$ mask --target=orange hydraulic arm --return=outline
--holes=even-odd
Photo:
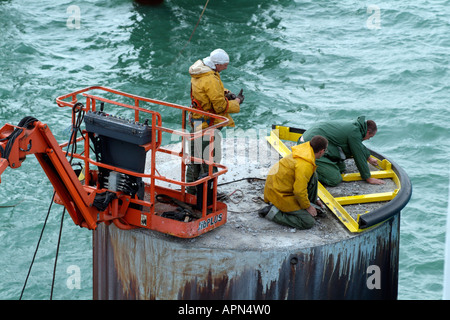
[[[42,123],[36,119],[31,117],[26,117],[16,126],[8,124],[4,125],[0,130],[0,174],[4,172],[8,166],[14,169],[18,168],[25,159],[26,155],[33,154],[35,155],[53,186],[60,200],[68,211],[73,220],[77,225],[91,229],[95,229],[97,225],[96,220],[98,209],[92,206],[96,193],[87,191],[82,185],[53,135],[47,125]]]
[[[57,98],[58,105],[72,108],[72,135],[68,143],[60,145],[46,124],[32,117],[26,117],[16,126],[7,124],[0,128],[0,175],[9,167],[18,168],[29,154],[35,155],[55,190],[55,202],[64,205],[76,225],[95,231],[98,223],[113,224],[118,228],[126,230],[137,228],[145,228],[184,238],[196,237],[226,223],[227,205],[217,200],[217,184],[218,176],[227,172],[227,167],[213,161],[214,137],[213,130],[225,126],[228,122],[227,118],[188,107],[133,95],[104,87],[88,87]],[[180,179],[167,178],[157,168],[157,157],[164,154],[180,159]],[[192,133],[185,132],[189,113],[199,113],[221,121],[204,130]],[[182,131],[163,127],[161,114],[154,110],[163,107],[181,110]],[[186,166],[193,161],[200,161],[209,165],[208,175],[194,182],[186,182]],[[210,141],[209,155],[201,159],[189,155],[185,143],[204,138]],[[161,146],[163,133],[181,138],[181,151],[173,151]],[[127,120],[105,111],[103,107],[106,102],[108,109],[123,108],[134,111],[134,120]],[[80,181],[69,160],[75,158],[82,161],[84,181]],[[171,189],[157,183],[164,182],[179,185],[181,189]],[[187,186],[197,188],[197,196],[186,192]],[[82,153],[76,153],[77,143],[84,145]],[[81,131],[80,125],[83,121],[86,129]],[[147,152],[150,160],[148,167],[146,162]],[[108,98],[102,97],[102,93],[108,94]],[[79,101],[85,97],[85,104]],[[75,137],[79,131],[82,137]],[[179,216],[181,206],[184,210]],[[100,102],[100,111],[96,108]],[[143,108],[143,104],[150,109]]]

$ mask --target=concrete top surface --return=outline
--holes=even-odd
[[[234,250],[254,250],[306,248],[324,245],[340,241],[356,236],[347,230],[328,208],[326,214],[315,218],[316,222],[312,228],[307,230],[299,230],[277,224],[264,218],[259,217],[257,211],[267,205],[263,200],[263,196],[266,175],[272,165],[276,163],[280,158],[278,154],[267,142],[264,137],[260,139],[254,139],[246,137],[223,138],[222,145],[222,158],[220,163],[228,167],[228,172],[219,177],[218,185],[218,191],[227,194],[228,198],[224,201],[227,205],[227,223],[207,233],[192,239],[182,239],[160,233],[155,231],[140,229],[135,232],[143,232],[155,237],[159,237],[186,247],[209,248],[216,248]],[[330,192],[341,196],[346,193],[354,196],[356,189],[366,192],[372,188],[378,188],[377,192],[395,189],[395,184],[391,181],[382,186],[373,186],[363,181],[348,183],[343,183]],[[157,167],[160,174],[169,178],[179,179],[180,159],[163,153],[158,153]],[[384,203],[373,203],[361,208],[362,212],[376,208]],[[181,151],[181,143],[164,146],[177,151]],[[163,186],[179,189],[177,185],[158,183]],[[350,173],[354,168],[350,162],[347,166]]]

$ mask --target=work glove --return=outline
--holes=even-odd
[[[226,91],[225,94],[225,96],[229,101],[232,100],[236,99],[236,95],[230,91]]]
[[[241,99],[240,100],[240,103],[243,103],[245,97],[244,97],[243,93],[243,89],[242,88],[236,97],[237,98]]]

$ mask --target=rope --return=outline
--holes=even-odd
[[[234,203],[234,204],[238,204],[243,200],[244,196],[244,195],[243,191],[239,189],[235,189],[234,191],[227,195],[223,197],[225,199],[223,200],[228,200]],[[249,182],[251,182],[255,180],[263,181],[267,180],[263,178],[251,177],[245,177],[247,178],[243,178],[218,184],[218,186],[221,186],[241,181],[246,180]],[[238,191],[241,193],[241,199],[236,201],[231,198],[232,195]],[[251,213],[255,212],[255,210],[247,211],[235,211],[228,209],[228,212],[239,213]],[[260,197],[254,197],[253,196],[252,201],[256,203],[261,201],[264,202],[264,201],[265,200]]]
[[[194,28],[189,39],[184,46],[180,51],[177,58],[179,58],[179,57],[183,51],[187,46],[190,42],[193,36],[194,35],[197,28],[206,9],[209,2],[209,0],[207,0],[202,11],[200,16],[195,27]]]
[[[29,268],[28,273],[25,280],[19,299],[20,300],[22,299],[23,295],[29,276],[31,272],[32,267],[34,263],[35,259],[40,243],[42,239],[43,233],[45,229],[48,219],[51,209],[54,199],[56,192],[54,192],[53,195],[44,223],[35,251]]]
[[[237,204],[241,202],[244,196],[244,194],[242,190],[238,189],[235,190],[229,194],[225,196],[226,197],[224,198],[229,200],[235,204]],[[231,196],[235,193],[239,191],[241,194],[241,199],[236,201],[231,198]]]
[[[218,184],[218,186],[221,186],[237,182],[241,181],[246,180],[250,182],[250,181],[255,180],[265,181],[267,179],[262,178],[252,177],[245,177],[247,178],[243,178],[231,181],[220,183],[222,184]]]
[[[84,118],[85,113],[83,109],[83,105],[81,103],[77,103],[73,106],[72,111],[74,116],[73,119],[72,130],[68,146],[67,145],[66,158],[69,152],[71,146],[71,157],[68,162],[71,163],[73,159],[73,155],[76,151],[76,143],[71,143],[76,141],[77,132],[81,132],[80,126]],[[40,244],[48,219],[54,200],[56,193],[54,190],[53,194],[44,223],[29,269],[23,286],[19,300],[21,300],[27,284]],[[56,275],[56,269],[60,246],[61,240],[63,223],[65,212],[65,207],[62,213],[57,245],[56,254],[53,272],[51,291],[50,296],[51,301],[53,297],[54,284]],[[29,126],[32,122],[37,121],[35,118],[27,117],[22,119],[18,126],[25,127]],[[75,113],[79,113],[77,117],[75,117]]]
[[[53,296],[54,285],[56,274],[56,269],[59,252],[60,245],[62,232],[64,217],[66,209],[64,208],[61,218],[60,228],[59,233],[57,248],[55,259],[54,267],[53,272],[52,286],[51,287],[50,300],[52,300]]]
[[[0,205],[0,208],[8,208],[15,207],[24,201],[25,200],[22,200],[18,202],[18,203],[10,205]]]
[[[77,132],[81,132],[80,127],[84,119],[85,112],[81,103],[76,103],[72,109],[74,122],[73,120],[73,126],[71,136],[67,147],[66,154],[66,158],[69,152],[69,148],[71,145],[71,156],[69,160],[68,160],[70,164],[72,164],[73,156],[76,151],[76,142]],[[62,233],[65,212],[66,210],[64,207],[61,219],[59,233],[54,265],[50,298],[52,301],[53,295],[54,285],[56,274],[57,261],[58,259]],[[79,116],[75,117],[75,115],[77,112]]]

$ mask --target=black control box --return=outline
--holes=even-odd
[[[103,136],[138,145],[143,145],[151,142],[151,126],[137,122],[132,121],[107,114],[101,111],[89,111],[86,114],[84,119],[87,131],[93,133]]]

